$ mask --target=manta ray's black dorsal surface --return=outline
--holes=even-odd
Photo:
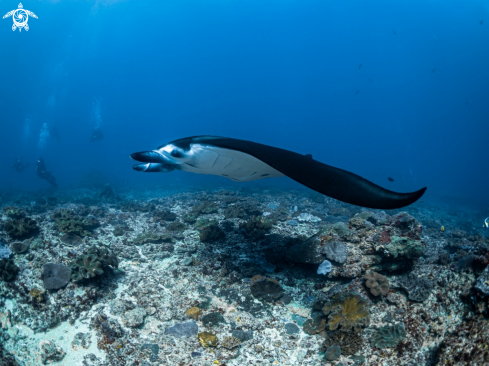
[[[135,153],[130,156],[135,160],[150,164],[141,164],[134,166],[134,170],[145,171],[170,171],[176,169],[206,174],[216,174],[228,177],[228,175],[202,170],[190,170],[195,166],[200,164],[205,165],[205,161],[199,162],[199,158],[206,159],[206,155],[200,151],[209,151],[207,157],[211,152],[218,155],[227,151],[237,165],[241,159],[249,164],[250,157],[257,159],[275,170],[278,176],[284,175],[317,192],[344,202],[364,207],[378,209],[391,209],[402,208],[415,202],[424,194],[426,187],[412,193],[398,193],[383,188],[353,173],[327,165],[315,160],[309,155],[303,155],[287,150],[249,141],[230,138],[209,136],[195,136],[174,141],[155,150],[148,152]],[[191,158],[190,163],[178,162],[178,158],[185,156],[186,152]],[[160,166],[160,169],[147,168],[151,166]],[[172,160],[172,156],[176,156],[175,165]],[[243,180],[251,180],[259,178],[248,178]],[[185,164],[189,164],[189,169],[185,168]],[[269,174],[262,174],[263,178]]]

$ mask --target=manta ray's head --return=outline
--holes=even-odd
[[[180,139],[161,146],[154,150],[150,151],[137,152],[130,155],[132,159],[145,164],[138,164],[133,166],[133,169],[137,171],[148,172],[169,172],[179,168],[183,164],[187,163],[191,160],[193,155],[190,146],[190,139]]]

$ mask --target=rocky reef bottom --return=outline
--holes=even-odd
[[[489,365],[489,239],[480,219],[485,213],[469,208],[447,207],[421,201],[402,210],[380,211],[348,205],[306,190],[249,188],[237,190],[236,186],[216,189],[184,187],[116,192],[109,186],[38,192],[0,191],[0,365],[183,365],[235,365],[388,365]]]

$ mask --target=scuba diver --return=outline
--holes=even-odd
[[[13,165],[12,164],[12,168],[18,172],[18,173],[22,173],[24,169],[26,169],[29,165],[28,163],[24,165],[19,158],[16,158]]]
[[[36,167],[36,172],[39,177],[48,181],[52,186],[56,188],[57,184],[54,177],[51,173],[46,171],[46,167],[43,158],[39,158],[39,159],[36,164],[37,168]]]
[[[96,126],[92,132],[91,139],[90,137],[90,142],[98,141],[102,141],[103,139],[103,134],[100,128]]]
[[[53,125],[50,129],[50,136],[51,136],[59,141],[61,140],[60,136],[59,131],[56,125]]]

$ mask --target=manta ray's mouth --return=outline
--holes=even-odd
[[[133,160],[141,162],[151,163],[170,164],[176,164],[176,161],[167,156],[164,155],[157,151],[152,150],[154,151],[148,151],[132,153],[130,156]]]

